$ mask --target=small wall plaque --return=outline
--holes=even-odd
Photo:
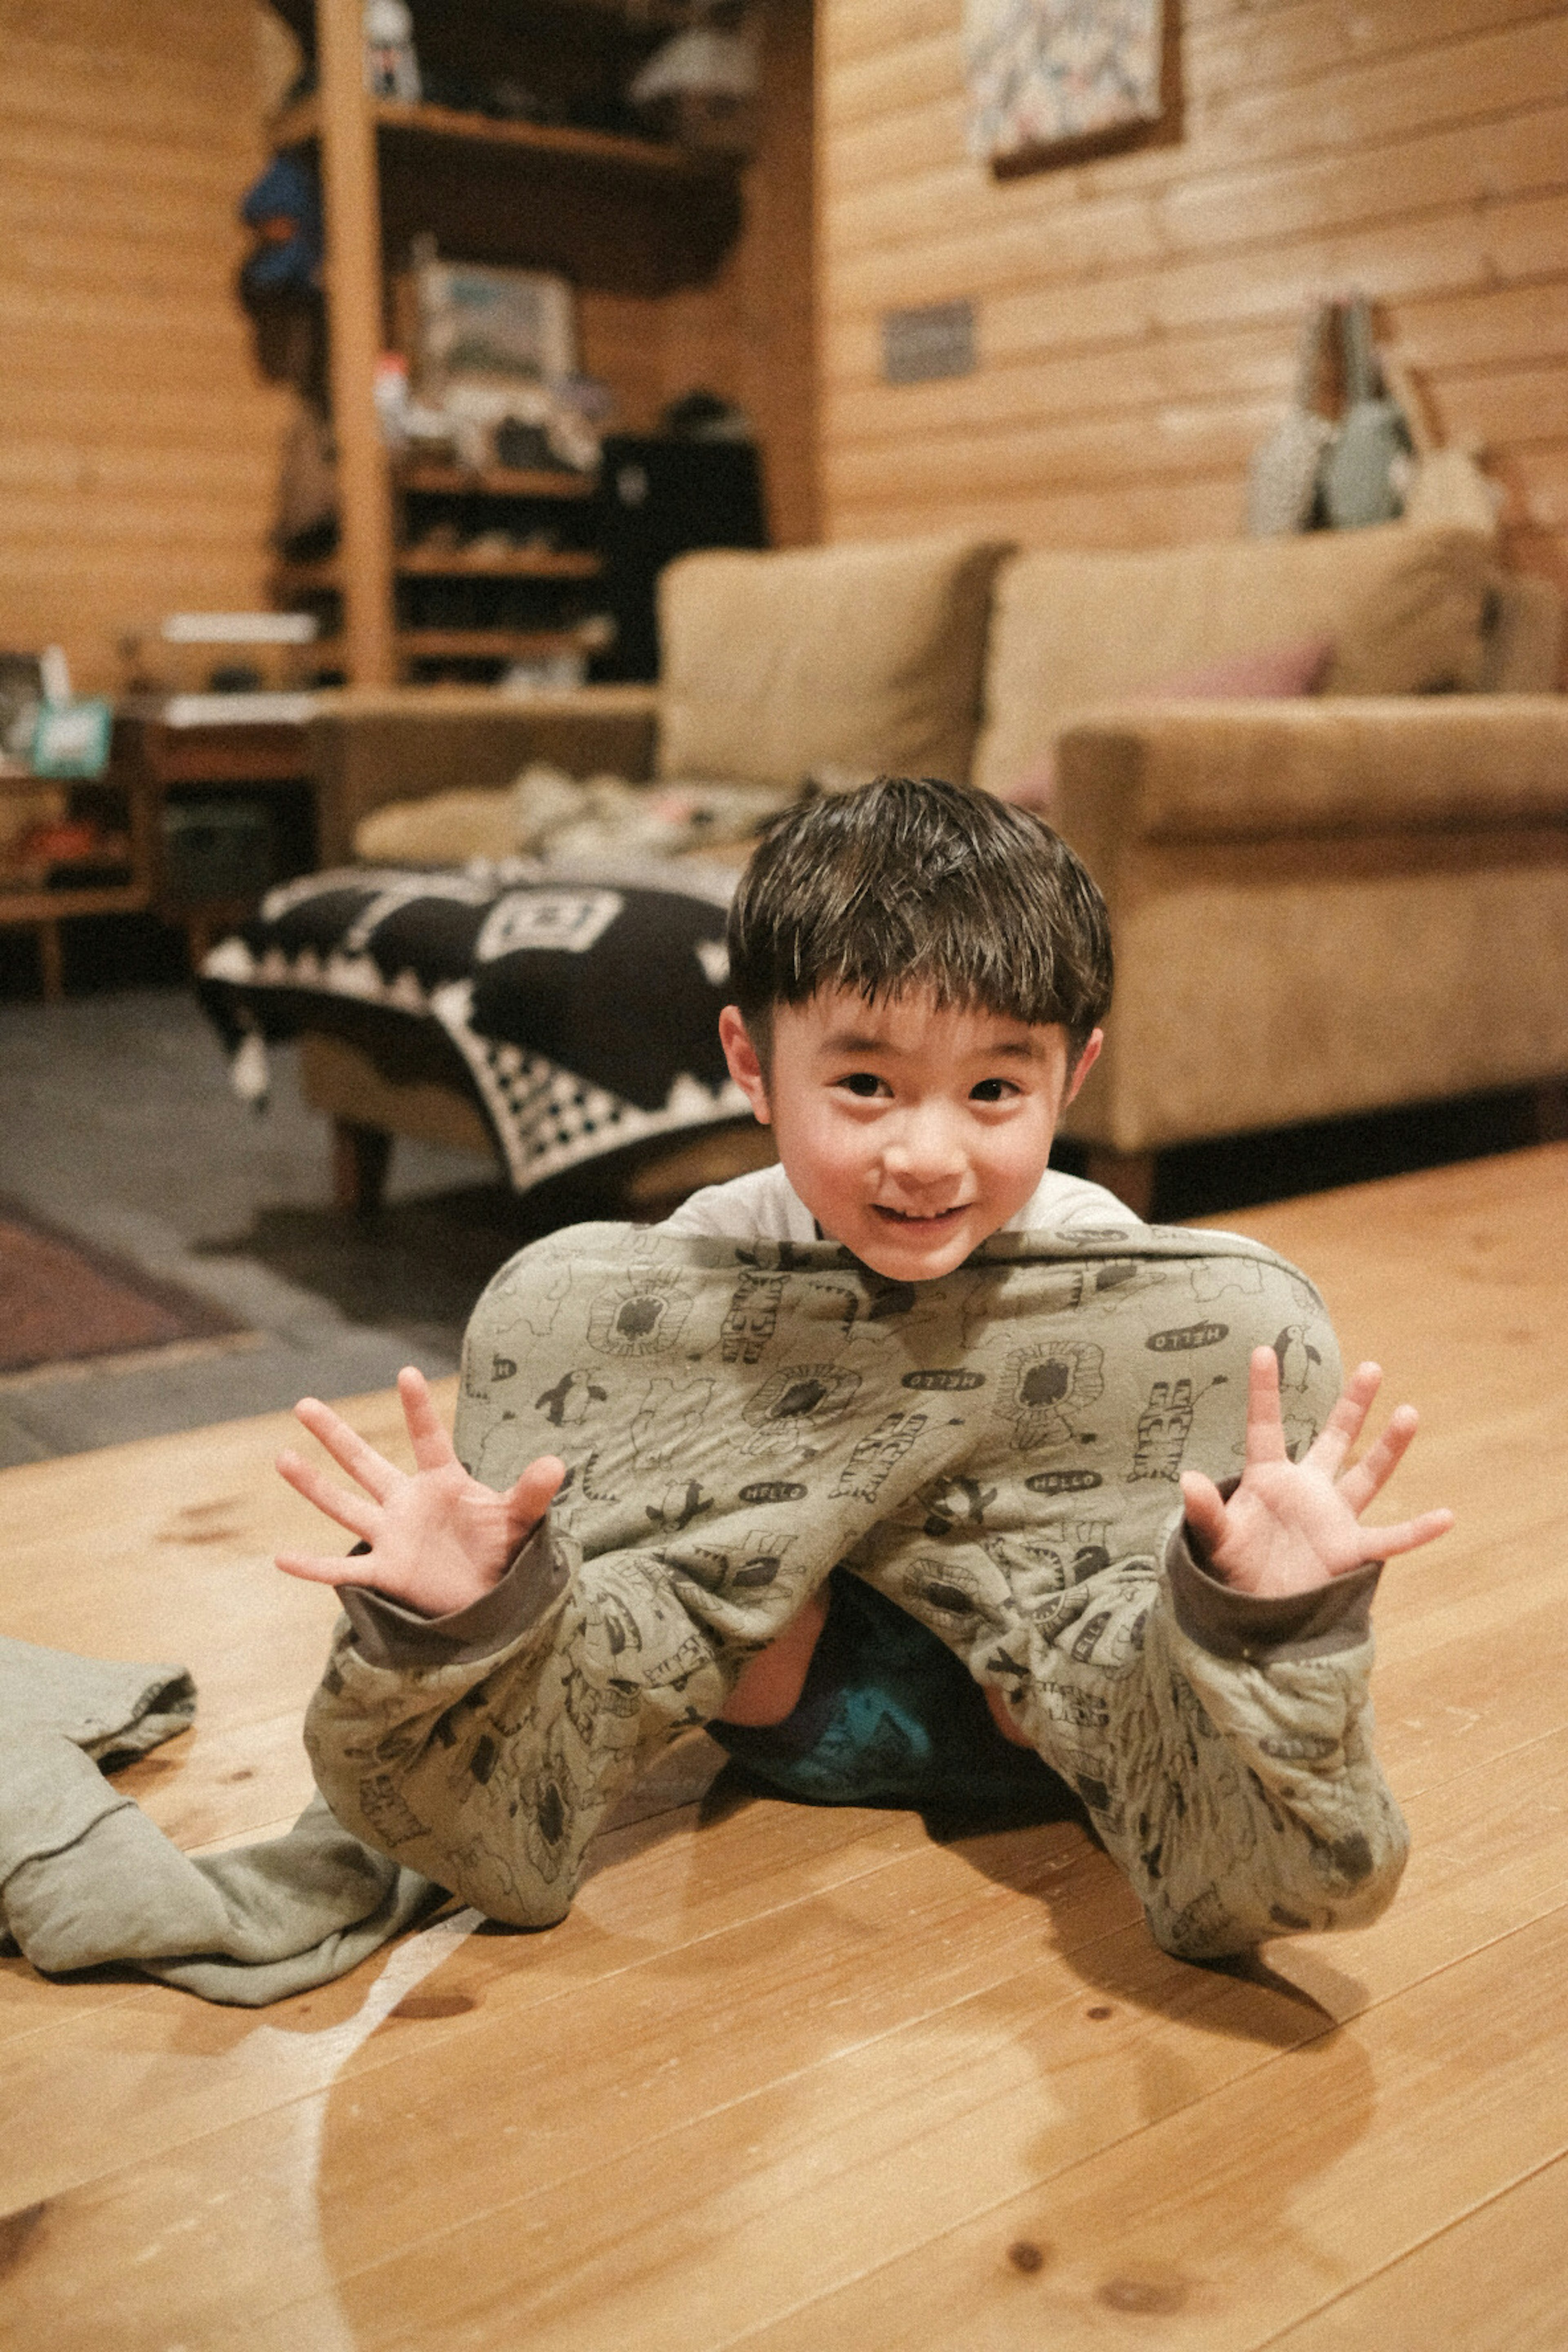
[[[975,366],[973,305],[963,299],[917,309],[885,313],[882,320],[883,378],[889,383],[908,383],[969,373]]]

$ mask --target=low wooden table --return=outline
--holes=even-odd
[[[1323,1286],[1350,1360],[1375,1353],[1426,1424],[1386,1515],[1451,1500],[1459,1528],[1431,1553],[1391,1567],[1378,1604],[1380,1748],[1416,1839],[1406,1885],[1383,1922],[1346,1937],[1280,1940],[1253,1967],[1202,1970],[1158,1953],[1110,1861],[1072,1824],[935,1845],[911,1815],[749,1802],[659,1811],[609,1836],[571,1918],[546,1935],[431,1928],[333,1986],[256,2015],[113,1975],[50,1986],[19,1960],[0,1961],[0,2255],[6,2340],[61,2352],[221,2347],[264,2352],[464,2347],[536,2352],[796,2352],[1152,2346],[1194,2351],[1554,2347],[1568,2339],[1568,1147],[1553,1147],[1225,1219],[1303,1263]],[[331,1596],[277,1577],[267,1559],[312,1517],[268,1467],[292,1424],[278,1416],[0,1474],[5,1626],[26,1638],[115,1654],[190,1661],[203,1695],[197,1728],[133,1769],[125,1781],[182,1844],[211,1848],[287,1822],[310,1791],[297,1727],[333,1613]],[[359,1399],[350,1415],[384,1449],[397,1439],[395,1403]]]
[[[151,829],[153,815],[143,795],[127,794],[127,860],[122,878],[58,889],[45,887],[0,887],[0,927],[30,927],[37,937],[44,995],[47,1002],[58,1002],[63,994],[63,966],[58,924],[71,917],[147,910],[151,901],[151,878],[155,853]],[[0,774],[0,799],[33,801],[48,792],[69,789],[49,779],[9,773]]]
[[[38,937],[45,1001],[58,1002],[64,991],[59,924],[71,918],[113,913],[152,913],[185,928],[194,967],[219,932],[247,919],[255,901],[237,898],[207,899],[193,905],[176,900],[170,888],[164,855],[163,810],[171,793],[195,785],[209,793],[272,793],[310,782],[310,733],[307,725],[230,720],[187,727],[170,725],[153,709],[126,711],[116,717],[109,767],[103,779],[84,788],[119,795],[124,807],[128,855],[122,878],[79,887],[0,889],[0,925],[32,927]],[[52,788],[69,792],[79,787],[49,780],[0,775],[0,796],[35,796]],[[313,842],[297,869],[311,861]]]

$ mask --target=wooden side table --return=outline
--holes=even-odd
[[[151,829],[153,813],[143,794],[130,789],[125,793],[128,843],[125,880],[58,888],[44,887],[0,888],[0,926],[30,926],[37,934],[45,1001],[57,1003],[63,994],[63,974],[59,922],[74,916],[146,911],[151,904],[156,845]],[[49,787],[49,781],[27,775],[0,775],[0,798],[36,797]]]
[[[118,795],[124,807],[128,845],[124,880],[61,887],[0,888],[0,926],[30,926],[37,934],[46,1001],[58,1001],[64,992],[59,923],[71,917],[113,913],[150,913],[184,928],[194,966],[221,930],[247,919],[255,901],[242,898],[205,898],[185,904],[172,889],[165,854],[164,805],[172,792],[187,787],[216,795],[230,793],[264,796],[312,785],[308,724],[220,719],[192,726],[171,725],[153,704],[117,714],[107,773],[96,782],[65,789]],[[47,781],[26,775],[0,775],[0,797],[33,796],[48,788]],[[313,806],[310,839],[295,868],[305,871],[315,855]]]
[[[271,797],[313,784],[308,723],[218,719],[194,725],[172,725],[154,707],[145,711],[132,710],[117,719],[106,784],[124,786],[132,805],[139,810],[148,850],[146,906],[152,913],[185,929],[195,966],[219,932],[247,918],[255,903],[248,898],[212,898],[185,902],[171,887],[165,852],[164,807],[172,792],[186,786],[217,797],[228,793]],[[315,860],[313,814],[311,835],[296,870],[304,870]]]

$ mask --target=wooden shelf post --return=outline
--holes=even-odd
[[[338,462],[346,666],[352,684],[384,687],[395,681],[392,595],[393,548],[389,471],[374,402],[375,372],[383,343],[383,285],[378,171],[374,115],[363,87],[363,0],[317,0],[321,148],[324,205],[329,342]]]

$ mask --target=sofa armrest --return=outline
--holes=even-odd
[[[636,782],[653,773],[658,698],[654,686],[610,685],[544,691],[512,699],[483,688],[348,689],[321,695],[310,732],[317,795],[320,861],[327,866],[350,859],[355,829],[363,816],[391,801],[420,800],[437,793],[506,785],[531,761],[548,763],[577,776],[607,772]]]
[[[1058,740],[1052,820],[1103,878],[1119,852],[1131,845],[1221,842],[1538,824],[1568,820],[1568,696],[1447,697],[1131,705],[1088,715]]]

